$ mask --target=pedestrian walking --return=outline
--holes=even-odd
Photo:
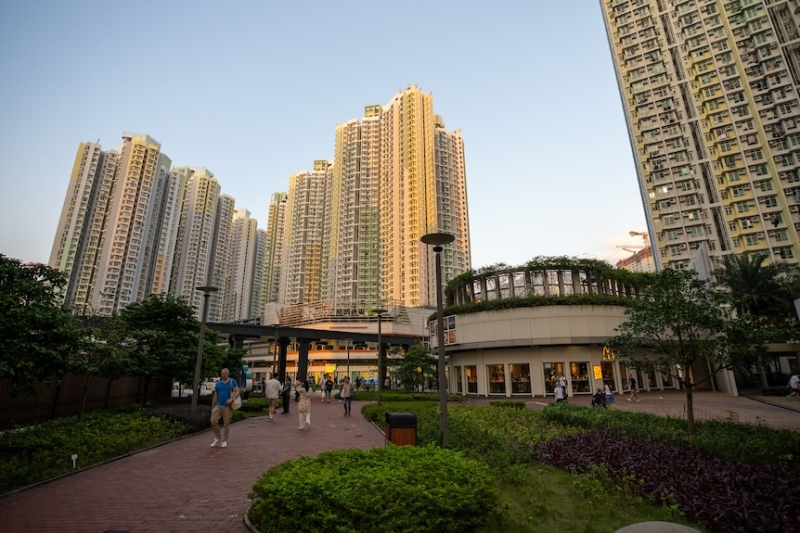
[[[615,397],[612,389],[609,384],[604,384],[604,394],[606,405],[608,409],[616,409],[615,402]]]
[[[287,376],[284,381],[281,391],[281,401],[283,410],[282,414],[289,414],[289,409],[291,393],[292,386],[290,378]]]
[[[309,384],[308,380],[304,380],[297,389],[299,396],[298,411],[299,429],[303,430],[310,429],[311,423],[311,406],[313,393]]]
[[[566,391],[564,387],[560,385],[556,385],[554,388],[554,391],[556,403],[566,402],[567,398]]]
[[[329,375],[324,383],[324,400],[330,403],[331,396],[334,383],[331,377]]]
[[[637,393],[638,392],[637,387],[637,382],[633,375],[629,373],[628,378],[630,390],[630,397],[626,400],[631,401],[635,398],[638,403],[640,400]]]
[[[792,396],[796,395],[796,394],[800,393],[800,371],[791,376],[787,386],[790,390],[790,393],[786,396],[787,400],[790,400]]]
[[[352,394],[352,385],[349,376],[344,378],[344,382],[342,384],[340,395],[343,402],[344,408],[344,416],[350,416],[351,412]]]
[[[274,421],[273,417],[276,410],[278,400],[281,394],[282,386],[281,382],[272,374],[270,379],[266,382],[266,397],[269,403],[269,410],[268,421]]]
[[[223,368],[220,373],[221,379],[216,382],[212,395],[212,399],[211,426],[215,436],[214,440],[210,446],[214,447],[220,442],[222,448],[226,448],[229,434],[229,428],[232,415],[232,409],[231,405],[233,401],[239,394],[238,383],[233,379],[229,377],[229,369]],[[220,432],[219,421],[221,417],[223,421],[223,426],[222,433]]]

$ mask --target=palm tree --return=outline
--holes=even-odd
[[[785,264],[764,264],[769,256],[765,254],[758,253],[754,254],[724,257],[722,266],[714,271],[717,286],[727,290],[731,297],[734,309],[739,317],[749,316],[756,319],[765,328],[781,328],[794,319],[794,312],[791,286],[793,279],[790,268]],[[763,386],[767,387],[767,378],[762,354],[757,354],[756,359]]]

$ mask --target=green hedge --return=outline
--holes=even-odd
[[[329,533],[352,533],[381,531],[397,533],[457,533],[472,531],[486,523],[489,513],[497,504],[495,480],[486,466],[453,451],[434,447],[390,446],[366,451],[356,449],[323,453],[315,458],[300,457],[267,470],[254,485],[250,497],[254,500],[247,517],[263,533],[284,533],[288,531],[317,531]]]
[[[144,410],[139,407],[113,411],[97,411],[87,414],[79,423],[74,417],[52,420],[38,426],[4,432],[0,438],[0,493],[73,471],[71,455],[78,454],[77,467],[83,468],[175,438],[187,432],[188,425],[164,418],[147,416]]]

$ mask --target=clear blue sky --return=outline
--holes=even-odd
[[[117,148],[123,132],[146,133],[159,141],[174,165],[204,167],[214,172],[223,189],[265,227],[270,194],[288,189],[288,174],[312,169],[313,160],[333,158],[335,124],[362,117],[364,105],[384,104],[411,83],[434,95],[434,110],[443,117],[448,130],[461,129],[465,140],[473,264],[475,268],[501,262],[518,265],[537,255],[565,255],[616,260],[629,254],[615,246],[643,242],[627,233],[646,229],[629,141],[598,1],[468,0],[385,2],[351,1],[136,1],[27,0],[0,2],[0,224],[0,253],[27,261],[47,262],[78,143],[99,140],[105,149]]]

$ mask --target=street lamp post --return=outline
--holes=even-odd
[[[196,359],[193,388],[193,392],[191,404],[191,411],[196,413],[200,386],[200,373],[201,373],[205,331],[208,311],[208,303],[210,294],[219,290],[217,287],[207,286],[196,287],[196,290],[203,292],[203,299],[204,297],[201,325],[198,344],[198,351]]]
[[[382,315],[388,311],[382,308],[380,309],[373,309],[372,313],[378,315],[378,328],[377,341],[378,345],[377,349],[378,365],[378,375],[376,393],[376,400],[378,405],[382,405],[383,375],[383,367],[382,344]]]
[[[437,344],[438,366],[438,375],[440,402],[440,422],[441,444],[445,448],[449,446],[449,440],[447,406],[447,390],[445,366],[444,331],[443,316],[442,293],[441,253],[444,245],[453,242],[455,238],[453,235],[445,233],[431,233],[420,237],[423,243],[434,246],[433,250],[435,254],[437,317]]]

